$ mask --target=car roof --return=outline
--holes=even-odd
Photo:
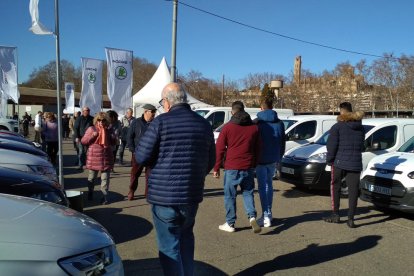
[[[25,152],[21,151],[16,151],[16,150],[0,148],[0,167],[2,163],[3,164],[15,164],[34,165],[47,166],[51,166],[51,164],[46,160],[40,156]]]
[[[362,120],[363,124],[367,125],[371,125],[376,126],[381,125],[385,123],[392,122],[396,122],[399,124],[410,123],[414,123],[414,119],[408,118],[368,118]]]
[[[299,121],[308,119],[312,118],[310,119],[337,119],[337,116],[335,115],[294,115],[292,116],[287,116],[286,120],[295,120]]]

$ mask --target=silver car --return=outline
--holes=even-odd
[[[123,265],[117,251],[113,240],[105,228],[89,217],[66,207],[43,201],[19,196],[0,194],[0,242],[0,275],[124,275]]]

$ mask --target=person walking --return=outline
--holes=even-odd
[[[86,158],[87,146],[83,145],[81,142],[81,140],[85,133],[88,128],[93,125],[93,121],[94,117],[91,116],[89,107],[86,106],[82,108],[82,115],[77,118],[74,124],[74,131],[75,141],[77,144],[79,148],[79,153],[78,157],[79,157],[78,163],[79,167],[78,169],[83,172],[83,166],[85,166],[86,162]]]
[[[69,138],[69,122],[70,120],[67,114],[63,114],[62,117],[62,138],[65,139]]]
[[[109,200],[108,195],[110,179],[110,172],[114,165],[113,152],[113,147],[115,143],[116,136],[109,126],[109,118],[105,112],[98,112],[93,120],[93,126],[89,126],[81,140],[81,144],[88,147],[86,164],[86,168],[89,169],[88,182],[88,200],[93,200],[94,182],[99,172],[101,173],[101,189],[102,193],[101,204],[108,204]]]
[[[125,148],[127,145],[127,141],[128,131],[130,126],[135,117],[131,115],[133,115],[133,111],[132,108],[128,108],[124,117],[122,118],[121,123],[121,143],[119,149],[119,164],[123,166],[123,160]]]
[[[48,112],[46,116],[46,120],[43,126],[42,131],[44,135],[44,139],[46,144],[46,151],[49,157],[52,164],[54,165],[58,164],[56,162],[58,150],[58,123],[55,116],[53,112]]]
[[[323,218],[326,222],[333,223],[340,223],[340,217],[339,213],[340,203],[340,195],[342,180],[344,178],[348,189],[348,200],[349,204],[347,225],[351,228],[355,228],[354,217],[357,206],[358,193],[359,189],[360,174],[362,170],[362,153],[364,149],[364,130],[362,124],[362,120],[364,113],[360,111],[352,112],[352,105],[348,102],[344,102],[340,104],[340,114],[338,117],[338,122],[330,128],[327,144],[327,155],[326,160],[327,164],[331,166],[331,193],[332,215]]]
[[[35,126],[34,124],[35,135],[34,142],[41,144],[41,140],[42,124],[42,118],[43,114],[42,111],[38,111],[38,112],[35,117]]]
[[[141,117],[133,120],[129,129],[127,137],[127,144],[129,149],[132,154],[131,163],[131,167],[129,191],[127,196],[129,201],[134,199],[134,194],[137,189],[138,185],[138,179],[143,171],[144,167],[136,162],[135,157],[135,150],[138,144],[140,139],[147,129],[150,122],[154,119],[156,111],[156,107],[150,104],[144,104],[143,107],[144,111]]]
[[[261,154],[260,154],[256,168],[256,175],[258,184],[258,188],[262,210],[262,216],[258,221],[265,227],[270,227],[272,223],[273,182],[273,178],[276,168],[276,164],[280,162],[285,150],[285,145],[286,141],[285,136],[285,130],[283,122],[278,117],[277,113],[273,109],[273,99],[265,99],[261,104],[261,110],[257,115],[257,123],[262,143]]]
[[[22,118],[23,118],[22,122],[23,128],[23,133],[24,137],[27,137],[29,134],[29,124],[31,121],[31,115],[30,117],[26,111],[24,115]]]
[[[240,101],[235,101],[232,105],[232,118],[222,129],[216,143],[216,162],[214,167],[213,176],[219,179],[220,173],[220,167],[224,159],[224,167],[225,171],[224,178],[224,202],[226,213],[226,222],[218,227],[221,231],[235,232],[237,186],[240,186],[243,196],[245,210],[254,233],[260,233],[261,229],[256,220],[256,212],[253,193],[254,193],[254,169],[257,163],[257,159],[260,153],[260,137],[258,127],[253,123],[249,114],[244,111],[244,104]]]
[[[71,132],[71,135],[74,148],[76,151],[76,156],[79,156],[79,149],[78,144],[76,141],[74,126],[76,119],[82,114],[80,113],[82,112],[78,111],[70,118],[69,123],[69,128]],[[75,165],[79,165],[77,164],[80,162],[76,161]]]
[[[109,128],[111,128],[115,136],[116,140],[115,144],[113,147],[114,165],[116,160],[116,155],[118,151],[119,145],[120,144],[119,141],[121,129],[121,125],[118,119],[118,114],[117,112],[113,110],[108,110],[107,113],[109,120]],[[115,173],[114,169],[113,167],[111,173]]]
[[[195,246],[193,229],[199,204],[203,199],[203,194],[205,178],[214,165],[215,159],[215,148],[214,139],[210,124],[202,117],[192,111],[190,106],[187,102],[187,95],[182,86],[176,83],[170,83],[164,87],[160,104],[166,112],[156,117],[151,123],[141,138],[138,145],[135,149],[136,162],[151,169],[148,178],[148,191],[147,200],[152,206],[152,214],[157,238],[160,260],[164,275],[194,275],[194,250]]]

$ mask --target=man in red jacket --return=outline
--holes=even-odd
[[[235,101],[232,105],[232,119],[222,129],[216,144],[216,162],[214,169],[213,176],[219,179],[220,173],[220,166],[225,155],[224,170],[225,168],[224,181],[224,201],[226,212],[226,223],[219,226],[220,230],[228,232],[235,232],[236,210],[237,187],[239,184],[243,195],[245,210],[254,233],[259,233],[261,229],[256,220],[256,213],[253,194],[254,190],[254,169],[256,166],[260,148],[260,139],[257,125],[253,124],[249,114],[244,111],[244,104],[240,101]]]

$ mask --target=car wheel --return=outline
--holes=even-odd
[[[343,198],[347,198],[348,196],[348,189],[347,185],[345,181],[345,178],[343,178],[341,182],[341,187],[340,196]]]
[[[8,128],[4,126],[0,126],[0,130],[4,130],[9,131],[9,129]]]

